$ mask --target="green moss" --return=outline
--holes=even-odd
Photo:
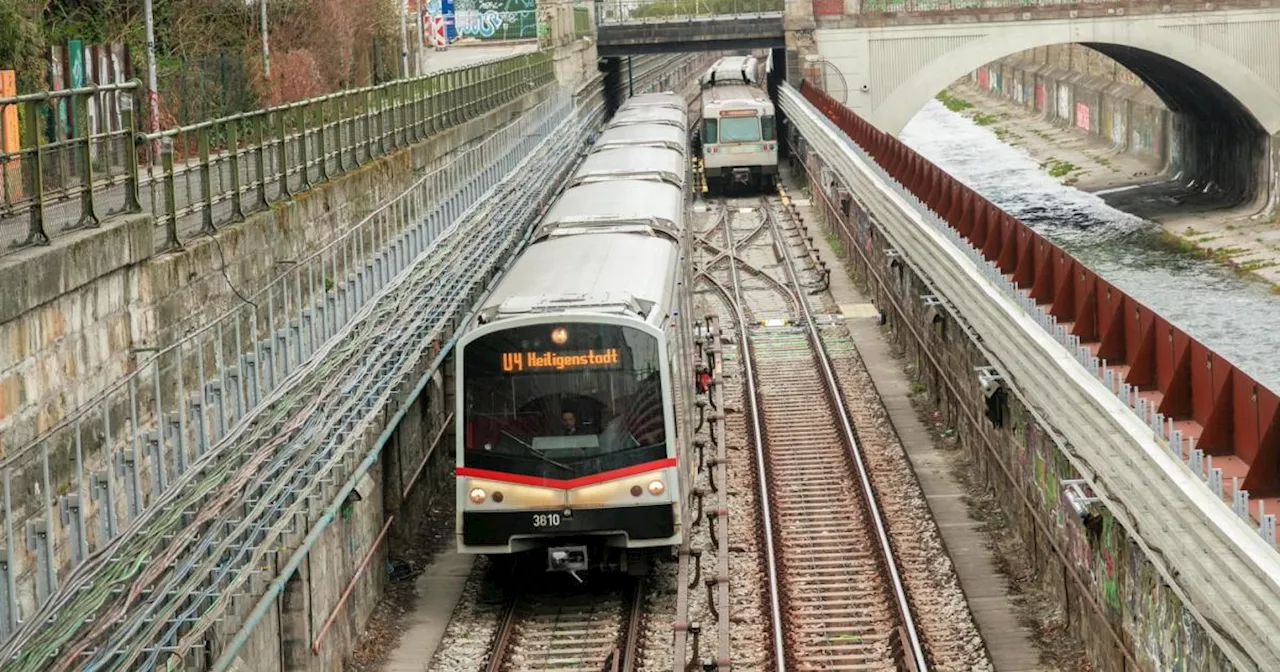
[[[989,126],[997,122],[999,119],[996,115],[977,112],[972,115],[971,118],[974,122],[976,124],[980,126]]]
[[[940,102],[950,110],[954,112],[960,112],[972,108],[972,104],[965,100],[956,96],[945,90],[938,92],[936,97]]]
[[[1070,173],[1080,169],[1072,163],[1051,158],[1040,164],[1041,169],[1046,170],[1051,177],[1060,178],[1066,176]]]

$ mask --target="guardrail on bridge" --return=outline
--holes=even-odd
[[[596,0],[596,25],[632,24],[637,23],[655,23],[701,19],[729,19],[752,16],[782,16],[785,0]]]

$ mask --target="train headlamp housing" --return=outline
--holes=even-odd
[[[665,484],[660,480],[653,480],[648,485],[648,490],[651,495],[656,496],[662,495],[665,491]]]
[[[482,488],[473,488],[469,493],[469,499],[474,504],[481,504],[487,499],[487,494]]]

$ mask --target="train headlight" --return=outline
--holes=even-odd
[[[484,502],[486,498],[486,492],[480,488],[475,488],[470,491],[469,496],[470,501],[475,504],[480,504]]]
[[[648,484],[648,490],[651,495],[658,496],[665,492],[665,484],[660,480],[654,480]]]
[[[495,491],[492,495],[492,501],[495,503],[500,503],[503,501],[504,497],[501,491]]]

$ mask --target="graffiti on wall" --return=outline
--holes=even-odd
[[[1057,88],[1056,105],[1056,114],[1058,119],[1065,121],[1072,119],[1071,110],[1071,93],[1069,87],[1064,84],[1059,84]]]
[[[1123,108],[1114,104],[1111,106],[1111,116],[1109,128],[1111,142],[1118,147],[1124,147],[1126,138],[1126,116]]]
[[[536,0],[456,0],[454,7],[456,27],[459,36],[487,40],[531,39],[538,36],[537,27]]]
[[[1077,102],[1075,105],[1075,126],[1080,129],[1088,131],[1091,130],[1090,123],[1090,109],[1088,105],[1084,103]]]
[[[1044,112],[1046,109],[1046,90],[1043,82],[1038,82],[1035,84],[1034,105],[1034,109],[1039,112]]]

